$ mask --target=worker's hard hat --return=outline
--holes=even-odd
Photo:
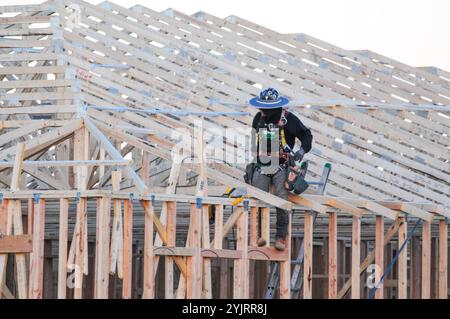
[[[273,88],[268,88],[262,91],[261,90],[259,97],[255,97],[249,100],[250,105],[254,106],[260,109],[270,109],[282,107],[286,106],[289,102],[287,98],[280,96],[277,90]]]

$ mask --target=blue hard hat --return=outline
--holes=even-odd
[[[261,90],[259,97],[255,97],[249,100],[249,102],[251,105],[256,107],[260,109],[270,109],[277,108],[285,106],[289,103],[288,99],[284,97],[281,97],[276,89],[272,88],[268,88],[262,91]]]

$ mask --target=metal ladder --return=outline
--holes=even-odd
[[[300,294],[301,290],[303,286],[302,265],[304,257],[304,244],[302,241],[297,258],[293,261],[290,262],[295,265],[291,277],[291,299],[297,299]],[[272,299],[279,285],[279,262],[272,262],[271,269],[267,286],[267,290],[265,294],[264,299]],[[322,174],[320,181],[308,181],[308,185],[318,185],[316,193],[318,195],[324,195],[326,185],[328,181],[329,175],[331,171],[331,164],[327,162],[324,166]],[[304,178],[307,172],[307,162],[302,168],[301,173]],[[312,211],[313,223],[314,224],[317,216],[317,212]]]

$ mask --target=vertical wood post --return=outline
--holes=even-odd
[[[269,247],[270,245],[270,208],[268,207],[265,207],[261,208],[261,237],[266,241],[266,245],[264,246]]]
[[[61,198],[60,201],[59,227],[59,238],[58,261],[58,299],[66,299],[67,285],[67,257],[68,235],[68,224],[69,202],[67,198]]]
[[[328,265],[328,299],[336,299],[337,293],[337,212],[330,212],[328,216],[329,228],[329,241],[328,246],[329,244]]]
[[[400,254],[398,258],[398,294],[397,299],[407,299],[407,287],[408,289],[407,282],[407,248],[406,246]],[[400,224],[398,232],[398,248],[399,250],[407,238],[407,223],[404,216],[399,216]]]
[[[304,276],[303,299],[312,299],[312,280],[313,270],[312,266],[313,256],[313,224],[312,215],[310,211],[306,211],[304,218],[304,271],[303,276]]]
[[[167,227],[166,225],[167,233],[167,247],[176,247],[176,202],[166,202],[162,205],[166,205],[167,215]],[[165,260],[165,299],[174,299],[174,262],[172,257],[166,255]]]
[[[145,224],[144,247],[144,273],[143,296],[144,299],[155,299],[155,287],[154,264],[154,253],[153,238],[154,226],[153,221],[154,209],[152,203],[149,201],[144,200],[140,202],[144,208],[145,212]]]
[[[113,218],[113,224],[111,238],[110,265],[110,273],[113,274],[117,273],[119,278],[123,278],[123,227],[122,208],[121,199],[113,199],[113,209],[114,213]],[[121,171],[112,171],[112,187],[114,193],[120,191]]]
[[[130,299],[132,291],[132,270],[133,248],[133,210],[132,203],[130,199],[126,199],[124,202],[123,230],[124,237],[123,242],[123,274],[122,297],[124,299]]]
[[[360,261],[361,247],[361,224],[360,217],[354,216],[352,218],[352,249],[351,256],[352,254],[351,275],[351,299],[360,299],[360,294],[361,290],[360,279],[361,274],[360,267],[361,259]]]
[[[250,238],[249,245],[252,246],[257,246],[258,234],[258,211],[258,207],[251,207],[250,210],[250,228],[249,226],[250,234]]]
[[[448,226],[445,220],[440,220],[439,223],[439,278],[438,299],[448,299]]]
[[[375,293],[375,299],[384,299],[384,285],[380,281],[381,277],[384,272],[384,220],[383,216],[377,215],[376,218],[376,222],[375,245],[375,262],[376,266],[375,279],[375,284],[377,285],[379,284],[378,288]]]
[[[425,220],[423,221],[422,236],[422,299],[430,299],[431,287],[431,223]]]
[[[3,199],[0,203],[0,232],[5,236],[11,234],[11,227],[12,225],[11,218],[9,218],[10,213],[9,206],[9,199]],[[2,294],[3,286],[5,280],[6,274],[6,268],[7,264],[8,254],[0,254],[0,299],[2,298]]]
[[[211,267],[211,258],[202,258],[203,266],[203,277],[202,281],[203,287],[203,297],[208,299],[212,299],[212,290]],[[209,249],[210,247],[210,238],[209,215],[209,205],[203,205],[202,208],[202,247]]]
[[[202,287],[202,275],[203,271],[201,254],[201,215],[202,209],[201,205],[191,204],[190,215],[190,228],[188,236],[189,236],[189,246],[195,250],[195,254],[191,257],[187,257],[187,265],[186,288],[186,297],[189,299],[197,299],[201,297]]]
[[[286,247],[287,253],[286,260],[280,261],[280,299],[291,299],[291,237],[292,219],[292,215],[290,211],[287,211],[288,216],[288,228],[286,236]]]
[[[95,270],[95,276],[94,297],[98,299],[108,299],[109,273],[109,258],[110,234],[111,202],[109,198],[99,198],[97,201],[97,213],[96,236]]]
[[[27,234],[32,235],[33,228],[33,224],[34,206],[34,200],[35,199],[31,198],[29,199],[28,200],[28,207],[27,226]]]
[[[43,286],[44,264],[44,246],[45,224],[45,199],[37,199],[34,204],[33,239],[31,261],[31,265],[29,291],[29,298],[34,299],[42,299],[43,295]],[[19,212],[21,216],[21,211]]]
[[[249,240],[249,246],[253,246],[253,247],[257,246],[258,234],[258,214],[259,208],[252,206],[250,209],[249,234],[250,239]],[[249,260],[249,275],[250,281],[249,294],[249,298],[255,298],[255,283],[254,279],[255,275],[255,268],[256,260]]]
[[[236,248],[242,252],[242,258],[234,261],[235,265],[234,276],[234,298],[242,298],[247,299],[249,295],[249,286],[250,282],[248,272],[249,267],[248,252],[248,209],[244,209],[244,207],[237,207],[237,210],[243,210],[237,222],[237,241]]]
[[[411,246],[411,268],[410,275],[411,295],[411,299],[420,299],[421,295],[420,276],[421,278],[421,253],[420,236],[413,236]]]
[[[87,218],[87,198],[80,198],[77,207],[77,219],[79,223],[78,230],[76,231],[75,242],[75,276],[74,299],[81,299],[83,290],[83,279],[86,265],[85,264],[85,251],[88,249],[85,245],[86,228]]]

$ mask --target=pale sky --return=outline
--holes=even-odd
[[[379,53],[413,66],[436,66],[450,72],[450,0],[283,0],[156,0],[152,1],[138,0],[112,0],[117,4],[128,7],[138,3],[157,11],[161,11],[170,7],[188,14],[204,11],[219,17],[224,18],[230,15],[236,15],[282,33],[305,33],[345,49],[368,49]],[[29,0],[25,1],[9,0],[0,0],[0,5],[27,3],[41,3],[41,0]],[[103,1],[90,0],[89,2],[96,4]]]

